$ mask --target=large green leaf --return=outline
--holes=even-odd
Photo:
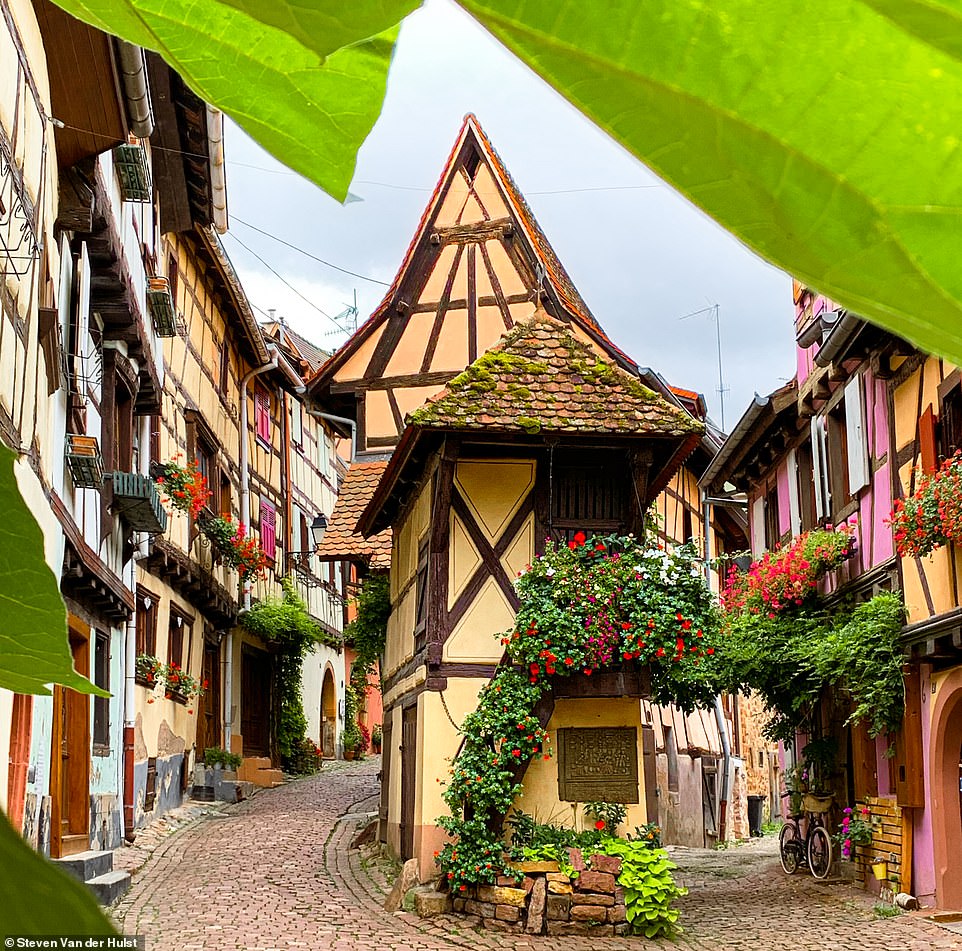
[[[0,550],[0,671],[0,686],[19,693],[49,694],[48,683],[60,683],[81,692],[109,696],[74,670],[68,644],[65,607],[59,592],[57,580],[44,559],[44,545],[40,529],[19,491],[14,471],[16,454],[0,444]]]
[[[65,935],[106,936],[116,933],[105,917],[92,896],[85,887],[29,848],[13,829],[4,814],[0,813],[0,892],[3,902],[0,919],[4,939],[16,935]]]
[[[83,0],[55,0],[65,10],[88,23],[159,53],[204,100],[222,109],[274,155],[342,201],[353,174],[357,152],[380,113],[399,22],[420,0],[359,0],[348,8],[334,0],[300,3],[278,0]]]
[[[924,347],[962,363],[962,274],[957,254],[962,201],[962,65],[956,57],[962,47],[961,17],[955,5],[887,0],[792,0],[726,0],[722,3],[688,0],[587,4],[570,0],[459,0],[466,9],[601,127],[761,255],[838,301]]]

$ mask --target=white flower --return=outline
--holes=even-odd
[[[545,575],[550,578],[550,577],[554,577],[555,571],[552,567],[548,567],[545,572]]]

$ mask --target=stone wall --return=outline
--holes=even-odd
[[[617,877],[621,871],[621,858],[593,854],[586,860],[579,849],[569,849],[569,861],[578,874],[573,880],[554,862],[526,862],[513,866],[524,876],[519,882],[510,877],[500,878],[495,886],[479,886],[453,898],[453,912],[473,918],[472,924],[489,929],[514,933],[560,935],[571,934],[605,936],[627,933],[624,889],[617,885]]]
[[[867,797],[864,804],[870,809],[870,822],[872,826],[872,844],[857,847],[855,857],[857,875],[871,891],[888,891],[894,893],[900,891],[903,872],[903,834],[902,811],[894,799]],[[886,861],[886,880],[879,882],[874,876],[872,865],[876,858]],[[858,803],[856,809],[862,808]]]

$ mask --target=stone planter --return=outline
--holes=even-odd
[[[581,874],[572,880],[553,862],[525,862],[514,866],[524,877],[518,882],[509,877],[500,877],[495,885],[474,887],[452,895],[453,913],[469,917],[473,925],[504,932],[538,935],[587,935],[600,937],[626,934],[629,929],[626,921],[625,892],[616,882],[621,870],[621,860],[615,856],[592,855],[587,863],[579,849],[569,849],[569,862]]]

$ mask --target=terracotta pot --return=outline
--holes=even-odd
[[[350,761],[355,758],[355,750],[351,749],[352,750],[344,750],[344,759]]]
[[[382,745],[383,744],[375,742],[371,745],[373,745],[373,750],[374,754],[378,755],[381,753]]]

